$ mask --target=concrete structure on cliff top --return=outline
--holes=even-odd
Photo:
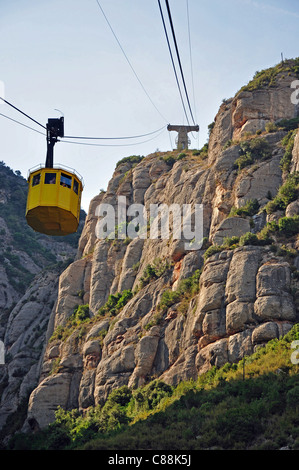
[[[199,130],[199,126],[197,125],[192,126],[176,125],[170,125],[170,123],[167,127],[168,132],[169,131],[174,131],[178,132],[178,135],[176,141],[178,150],[187,150],[189,145],[191,141],[188,137],[188,133],[194,131],[194,132],[198,132]]]

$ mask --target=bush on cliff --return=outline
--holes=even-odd
[[[252,164],[256,161],[262,161],[267,159],[271,157],[272,152],[270,144],[266,140],[262,138],[257,138],[245,141],[240,144],[240,156],[235,162],[235,166],[240,170]]]

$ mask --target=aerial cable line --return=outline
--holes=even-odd
[[[141,81],[133,67],[119,40],[110,23],[99,1],[100,0],[96,0],[99,7],[111,31],[121,50],[134,75],[148,98],[156,110],[160,115],[165,122],[169,122],[168,121],[161,113],[151,98]]]
[[[149,133],[139,135],[122,137],[98,137],[68,136],[64,136],[64,138],[94,140],[123,140],[139,138],[145,137],[151,135],[156,134],[161,131],[164,127],[165,126],[162,127]],[[0,97],[0,99],[26,117],[40,126],[46,130],[47,130],[47,128],[27,114],[26,113],[4,99],[4,98]],[[44,135],[46,135],[39,131],[16,120],[5,115],[0,113],[0,115],[34,131]],[[61,142],[63,142],[62,139]]]
[[[1,100],[5,103],[13,108],[22,114],[26,117],[30,119],[30,120],[34,122],[46,130],[47,129],[46,126],[43,125],[34,119],[24,112],[22,111],[18,108],[6,100],[4,98],[0,97]]]
[[[32,130],[33,131],[34,131],[44,136],[46,136],[46,134],[45,133],[31,127],[22,123],[21,122],[14,119],[2,113],[0,113],[0,116],[4,117],[22,126]]]
[[[163,13],[161,6],[160,0],[158,0],[159,7],[163,25],[166,38],[170,55],[173,68],[177,84],[184,111],[188,124],[189,126],[189,122],[185,106],[181,90],[179,82],[178,77],[176,70],[172,52],[169,40],[166,26],[164,18]]]
[[[76,141],[74,142],[66,140],[62,140],[58,139],[59,142],[66,143],[81,145],[95,146],[106,147],[117,147],[132,146],[142,144],[150,141],[153,140],[158,137],[164,132],[165,128],[164,125],[160,130],[160,132],[162,128],[162,132],[161,132],[153,137],[144,141],[136,143],[126,144],[98,144],[82,142],[78,142]],[[11,121],[40,134],[46,137],[46,134],[25,124],[10,117],[2,113],[0,113],[0,117],[1,116],[10,120]],[[154,134],[152,133],[150,134],[146,134],[143,136]]]
[[[179,53],[175,34],[172,18],[170,9],[169,2],[168,0],[165,0],[166,5],[170,24],[174,43],[175,45],[176,52],[179,65],[182,79],[188,104],[188,105],[190,112],[194,124],[195,126],[195,122],[191,108],[187,90],[183,72]]]
[[[119,147],[134,146],[149,142],[157,138],[163,133],[166,128],[165,126],[159,130],[164,129],[159,134],[152,137],[151,138],[141,142],[136,142],[128,144],[100,144],[84,142],[71,141],[67,140],[60,140],[58,139],[59,142],[66,143],[81,145],[93,146],[106,147]]]
[[[182,79],[186,96],[190,113],[194,124],[195,126],[195,121],[193,116],[186,86],[185,80],[181,63],[180,56],[178,49],[176,37],[173,24],[170,8],[168,0],[165,0],[165,1],[167,8],[168,15],[171,28],[173,39],[175,46],[177,57],[180,69]]]
[[[193,96],[194,108],[194,112],[196,120],[197,120],[196,113],[195,91],[194,82],[193,66],[192,53],[191,41],[190,24],[189,5],[189,1],[187,0],[186,0],[187,14],[188,29],[189,47],[190,62],[191,68],[191,72],[192,88]]]
[[[90,137],[68,136],[64,136],[64,138],[76,139],[87,140],[113,140],[132,139],[144,137],[157,133],[163,129],[164,127],[165,126],[162,127],[149,133],[144,134],[140,135],[131,136],[121,137]]]

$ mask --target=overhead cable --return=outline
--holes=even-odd
[[[90,146],[105,147],[123,147],[134,146],[146,143],[153,140],[157,138],[165,131],[166,127],[164,125],[162,132],[161,132],[153,137],[144,141],[140,142],[136,142],[128,144],[99,144],[95,143],[83,142],[64,140],[58,140],[59,142],[73,144]]]
[[[34,131],[44,136],[46,136],[46,134],[40,131],[29,126],[22,123],[21,122],[14,119],[2,113],[0,113],[0,116],[4,117],[22,126],[32,130],[33,131]]]
[[[22,111],[18,108],[3,98],[1,96],[0,99],[8,105],[16,110],[20,113],[22,114],[46,130],[46,126],[43,125],[31,117],[29,115]]]
[[[170,55],[173,68],[177,84],[181,100],[184,111],[188,124],[189,125],[188,115],[187,114],[183,98],[181,90],[180,85],[178,78],[171,48],[166,26],[162,9],[161,5],[160,0],[158,0],[159,7],[162,21],[166,38]]]
[[[176,37],[173,24],[170,8],[168,0],[165,0],[166,5],[170,24],[174,43],[181,74],[182,79],[188,104],[189,110],[194,124],[195,126],[195,121],[193,115],[191,107],[187,90],[185,80],[181,63],[179,51],[178,49]]]
[[[73,136],[64,136],[64,138],[76,139],[80,140],[124,140],[141,138],[159,133],[162,130],[164,130],[165,126],[149,133],[138,135],[131,136],[115,137],[95,137]],[[4,99],[0,97],[0,99],[23,115],[25,116],[46,130],[48,129],[44,126],[26,113]],[[10,117],[6,115],[0,113],[0,115],[34,131],[44,135],[47,135]]]
[[[193,66],[192,53],[191,39],[190,24],[189,5],[189,4],[188,0],[186,0],[187,14],[188,29],[189,49],[190,62],[191,70],[192,90],[193,94],[194,110],[195,118],[197,121],[196,112],[195,91],[194,82]]]
[[[99,7],[111,31],[121,50],[133,73],[148,98],[156,110],[160,115],[165,122],[168,122],[166,118],[161,113],[151,98],[140,79],[138,76],[121,44],[109,21],[99,1],[100,0],[96,0]]]
[[[140,135],[133,136],[119,137],[86,137],[80,136],[82,137],[76,136],[64,136],[64,138],[74,139],[89,140],[122,140],[139,138],[144,137],[155,134],[162,130],[165,126],[162,127],[149,133],[144,134]]]

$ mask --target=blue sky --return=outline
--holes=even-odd
[[[65,116],[65,135],[114,137],[145,134],[165,126],[163,133],[147,142],[151,137],[130,141],[103,141],[105,145],[117,144],[119,146],[84,146],[57,142],[54,154],[54,161],[74,168],[84,177],[85,185],[82,202],[84,209],[88,209],[89,202],[102,188],[106,188],[118,160],[129,155],[146,155],[156,150],[167,151],[174,145],[175,133],[168,134],[166,124],[186,124],[165,38],[157,0],[99,0],[119,40],[150,99],[146,94],[135,77],[105,20],[96,0],[0,0],[0,39],[1,43],[0,78],[5,87],[5,98],[45,125],[49,117],[60,117],[59,109]],[[200,130],[198,137],[192,138],[191,148],[201,147],[207,141],[207,127],[213,120],[223,99],[233,96],[257,71],[278,64],[282,51],[285,58],[299,57],[299,0],[189,0],[190,26],[194,88],[193,94],[189,48],[186,0],[169,0],[191,106]],[[26,177],[28,169],[45,161],[46,143],[44,136],[16,124],[0,116],[0,159]],[[42,130],[6,105],[0,104],[0,112],[31,126]],[[133,142],[139,145],[127,145]]]

